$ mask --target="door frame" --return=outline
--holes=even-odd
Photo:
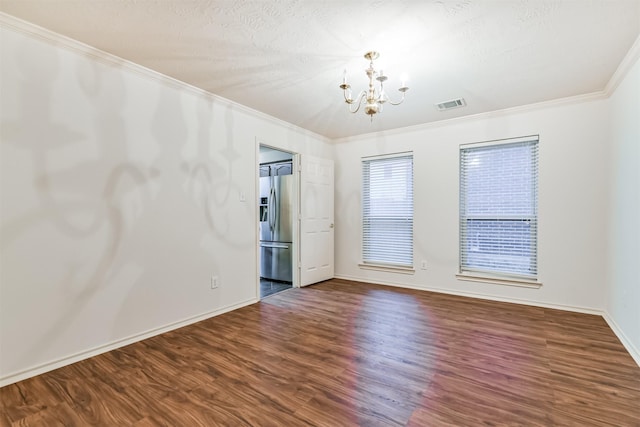
[[[254,201],[256,212],[254,219],[255,241],[254,246],[256,250],[255,254],[256,276],[256,298],[260,301],[260,231],[258,202],[260,195],[260,178],[259,174],[260,160],[260,146],[292,154],[293,170],[294,179],[292,192],[294,196],[292,209],[294,213],[293,217],[294,223],[292,233],[292,286],[296,288],[300,287],[300,223],[300,153],[274,143],[264,141],[264,140],[256,136],[255,141],[255,160],[254,164],[255,184]]]

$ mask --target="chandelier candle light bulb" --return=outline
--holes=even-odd
[[[374,67],[374,60],[379,57],[379,53],[371,50],[364,55],[365,59],[370,61],[369,67],[364,70],[369,80],[369,89],[361,91],[355,99],[352,98],[351,87],[347,82],[345,69],[343,75],[343,82],[339,87],[343,90],[343,94],[345,102],[350,105],[348,110],[352,113],[357,113],[364,101],[365,105],[364,112],[369,115],[372,121],[374,115],[382,111],[383,104],[388,102],[392,105],[399,105],[405,100],[405,94],[409,89],[406,85],[406,74],[402,74],[402,84],[398,91],[402,93],[401,99],[396,102],[392,101],[386,93],[384,89],[384,82],[389,78],[384,75],[383,69],[377,72]],[[357,105],[355,109],[350,108],[352,103]],[[378,87],[377,89],[374,80],[378,82]]]

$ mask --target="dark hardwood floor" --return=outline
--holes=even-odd
[[[556,426],[640,426],[640,370],[601,317],[554,310],[336,280],[314,286],[282,292],[253,305],[68,366],[0,389],[0,425],[39,426],[131,425],[136,426],[356,426],[468,426],[491,425]]]

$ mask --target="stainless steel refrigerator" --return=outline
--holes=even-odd
[[[268,165],[261,165],[260,190],[260,276],[265,279],[288,282],[292,282],[292,241],[293,219],[292,205],[293,189],[293,179],[291,162]]]

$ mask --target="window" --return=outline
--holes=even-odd
[[[538,170],[538,135],[513,140],[476,144],[462,145],[460,151],[460,273],[480,273],[533,280],[537,278],[537,192]]]
[[[409,268],[413,268],[413,157],[410,152],[396,155],[379,157],[370,157],[362,159],[363,186],[362,215],[363,248],[362,255],[364,264]]]

